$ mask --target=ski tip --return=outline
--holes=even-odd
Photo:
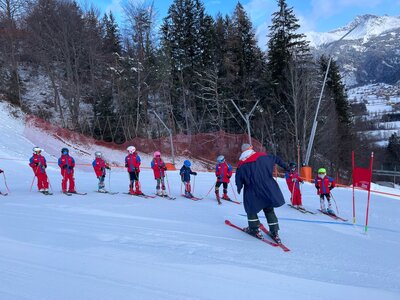
[[[225,224],[230,225],[232,223],[228,220],[225,220]]]

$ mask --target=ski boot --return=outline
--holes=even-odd
[[[218,192],[216,192],[216,198],[219,205],[223,204],[222,203],[220,199],[220,196]]]
[[[273,232],[271,230],[269,235],[276,243],[281,244],[281,240],[278,234],[278,232]]]
[[[247,228],[243,228],[243,231],[259,239],[263,239],[263,237],[261,233],[258,228],[254,228],[246,227]]]
[[[332,208],[328,208],[327,211],[328,214],[332,215],[336,215]]]
[[[186,191],[185,192],[185,197],[189,198],[193,198],[193,196],[190,192]]]
[[[156,195],[161,196],[163,196],[162,191],[161,193],[160,189],[157,189],[156,191]]]
[[[107,191],[103,188],[99,188],[98,191],[100,193],[107,193]]]
[[[225,193],[224,193],[222,198],[225,200],[230,201],[231,200],[227,194]]]

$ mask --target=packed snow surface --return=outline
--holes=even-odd
[[[173,201],[160,198],[146,199],[127,195],[128,179],[126,170],[114,167],[106,180],[106,187],[120,194],[114,195],[96,193],[97,180],[90,166],[83,165],[77,167],[75,176],[78,190],[89,194],[66,196],[60,192],[61,176],[57,165],[49,164],[48,173],[54,195],[46,196],[37,192],[36,182],[30,192],[33,174],[27,163],[34,144],[23,135],[24,130],[22,122],[12,118],[1,108],[0,113],[0,168],[4,170],[10,191],[8,196],[0,198],[0,299],[268,299],[400,299],[400,202],[398,197],[372,194],[368,232],[364,233],[367,192],[356,190],[356,225],[352,224],[352,190],[347,188],[337,188],[332,191],[341,215],[349,222],[336,221],[322,214],[303,214],[285,205],[276,210],[280,223],[282,240],[292,251],[284,252],[279,248],[272,247],[224,224],[225,218],[242,227],[247,223],[243,206],[224,201],[222,205],[217,205],[213,191],[207,196],[215,181],[214,173],[200,172],[192,181],[194,194],[205,199],[196,202],[181,196],[181,183],[177,171],[168,171],[169,192],[178,198]],[[320,204],[313,185],[306,182],[302,187],[303,204],[315,213]],[[149,194],[155,193],[155,181],[151,170],[145,169],[140,173],[143,192]],[[280,177],[278,181],[288,204],[290,198],[286,183]],[[43,148],[54,143],[53,137],[43,135],[41,140]],[[112,160],[123,162],[124,153],[115,152]],[[45,152],[48,161],[53,162],[58,154]],[[0,191],[5,192],[4,178],[0,173]],[[93,158],[81,156],[82,163],[90,163]],[[398,190],[385,188],[388,192],[400,194]],[[261,221],[266,225],[266,219],[259,213]],[[231,187],[228,194],[234,198]],[[242,195],[238,195],[238,200],[242,202]]]

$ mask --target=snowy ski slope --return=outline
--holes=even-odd
[[[7,183],[11,190],[9,196],[0,198],[0,299],[263,299],[400,299],[400,199],[372,194],[369,234],[362,233],[365,219],[366,192],[357,191],[357,225],[334,220],[324,215],[305,215],[286,206],[276,209],[280,221],[282,241],[292,250],[286,253],[225,225],[223,220],[228,219],[241,226],[246,226],[246,219],[242,205],[225,202],[219,207],[211,194],[199,202],[180,197],[180,181],[177,172],[167,172],[172,195],[178,196],[175,201],[158,198],[146,199],[126,195],[128,180],[125,170],[113,169],[111,177],[111,190],[121,192],[116,195],[94,193],[97,181],[90,167],[80,166],[76,172],[77,190],[89,193],[85,196],[74,195],[69,197],[60,193],[61,176],[57,165],[50,165],[48,171],[54,195],[45,196],[37,192],[36,186],[29,192],[33,174],[27,164],[34,144],[23,135],[24,129],[21,122],[8,116],[6,108],[1,103],[0,116],[0,168],[6,171]],[[342,216],[351,220],[352,194],[350,189],[338,188],[332,191]],[[212,173],[200,172],[196,179],[194,195],[204,196],[216,180]],[[303,202],[307,208],[316,211],[319,204],[313,185],[307,183],[302,186]],[[142,189],[149,194],[154,193],[155,183],[151,170],[143,170],[141,174]],[[56,141],[45,135],[42,139],[44,149],[48,143],[56,149]],[[284,181],[277,179],[288,202],[289,192]],[[112,159],[123,161],[124,153],[115,152]],[[58,153],[46,153],[47,160],[54,161]],[[5,191],[3,178],[0,174],[0,191]],[[81,161],[88,163],[93,158],[81,156]],[[233,197],[231,187],[228,194]]]

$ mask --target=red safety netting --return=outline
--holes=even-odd
[[[241,153],[241,145],[248,142],[248,134],[230,134],[223,131],[218,132],[189,135],[180,134],[173,136],[173,143],[176,156],[181,156],[189,158],[195,158],[214,165],[218,155],[224,155],[227,161],[235,166]],[[135,138],[130,141],[123,144],[119,144],[101,141],[47,122],[35,116],[26,116],[26,127],[35,127],[44,132],[57,138],[80,146],[85,145],[97,145],[107,147],[112,149],[125,150],[127,146],[134,145],[140,152],[151,154],[157,150],[169,156],[171,155],[171,146],[169,136],[155,139]],[[259,141],[252,139],[253,148],[257,151],[266,151]]]

